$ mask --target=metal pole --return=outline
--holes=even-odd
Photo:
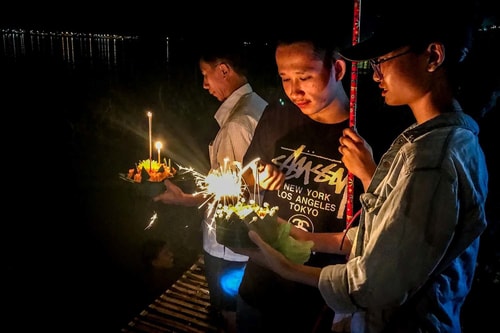
[[[358,73],[358,69],[357,62],[352,61],[351,66],[351,74],[350,97],[350,127],[355,129],[356,125],[357,92]],[[353,218],[353,207],[354,185],[354,177],[352,173],[348,171],[347,197],[347,201],[346,220],[348,225],[350,224]],[[353,24],[352,45],[356,45],[359,41],[360,18],[361,10],[361,0],[354,0],[353,19]]]

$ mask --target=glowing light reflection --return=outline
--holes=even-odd
[[[245,267],[244,265],[242,268],[235,268],[229,269],[221,276],[220,280],[220,284],[223,291],[227,294],[231,296],[237,295],[239,287],[241,283]]]

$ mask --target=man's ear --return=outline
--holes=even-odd
[[[221,71],[224,76],[228,74],[231,69],[229,65],[225,63],[221,63],[219,66]]]
[[[433,72],[444,62],[445,58],[445,48],[443,44],[441,43],[432,43],[428,45],[427,51],[429,55],[427,70],[430,72]]]
[[[333,62],[333,67],[335,71],[335,79],[338,81],[342,80],[346,72],[346,65],[347,67],[345,60],[341,59],[334,59]]]

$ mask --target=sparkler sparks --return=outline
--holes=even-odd
[[[246,171],[256,165],[258,158],[243,167],[241,163],[236,161],[229,161],[229,159],[225,159],[224,164],[217,169],[211,170],[208,175],[204,175],[190,168],[183,167],[178,164],[179,172],[184,173],[189,173],[194,176],[196,187],[200,190],[192,195],[202,195],[206,200],[198,207],[200,208],[206,205],[211,212],[219,203],[223,205],[235,205],[247,194],[251,194],[255,195],[257,193],[250,193],[247,185],[243,177]]]
[[[213,169],[206,175],[200,173],[189,167],[177,166],[180,174],[188,173],[193,176],[196,187],[199,191],[191,193],[196,196],[199,195],[206,199],[198,208],[207,207],[206,215],[213,217],[209,220],[204,220],[210,233],[216,233],[216,225],[215,220],[216,210],[222,207],[235,207],[244,200],[245,196],[258,193],[251,193],[243,177],[247,170],[253,166],[254,178],[258,180],[257,164],[258,158],[243,167],[241,163],[236,161],[231,161],[226,158],[223,164],[218,169]]]
[[[200,195],[206,199],[198,208],[207,207],[208,215],[213,215],[214,210],[219,206],[225,207],[230,206],[235,206],[247,196],[258,197],[258,185],[251,192],[242,176],[248,171],[251,167],[254,173],[254,178],[258,180],[257,164],[260,159],[258,158],[252,161],[242,168],[242,163],[235,161],[231,161],[226,158],[223,165],[217,169],[213,169],[206,175],[195,170],[191,167],[187,167],[177,164],[178,174],[189,174],[193,176],[195,185],[198,190],[191,194],[196,196]],[[150,228],[157,219],[156,211],[150,219],[150,222],[146,229]],[[215,231],[215,225],[214,220],[210,221],[209,229]]]

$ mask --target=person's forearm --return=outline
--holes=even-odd
[[[362,175],[364,176],[358,176],[363,186],[364,191],[366,192],[368,188],[370,183],[377,166],[373,160],[372,163],[366,165],[366,169],[364,174]]]
[[[288,264],[281,268],[279,274],[286,279],[314,287],[318,287],[319,279],[321,272],[321,268],[292,263],[293,262],[288,262]]]
[[[272,270],[279,275],[286,279],[311,286],[317,287],[319,281],[319,277],[321,272],[321,268],[303,265],[304,264],[296,264],[288,260],[282,260],[281,265],[271,266],[270,267],[269,263],[263,255],[263,254],[254,250],[253,251],[242,253],[251,257],[253,262],[257,264]]]
[[[336,254],[345,255],[349,254],[351,247],[351,242],[345,237],[343,232],[339,232],[335,233],[312,233],[312,240],[315,244],[312,249],[312,251],[328,253]]]
[[[349,254],[351,247],[350,241],[346,238],[344,238],[344,232],[330,233],[315,233],[307,232],[293,226],[290,231],[290,235],[294,238],[298,240],[305,241],[312,241],[314,245],[311,250],[317,252],[329,253],[338,254]]]
[[[186,194],[184,197],[183,201],[185,206],[199,206],[207,199],[200,195]]]

